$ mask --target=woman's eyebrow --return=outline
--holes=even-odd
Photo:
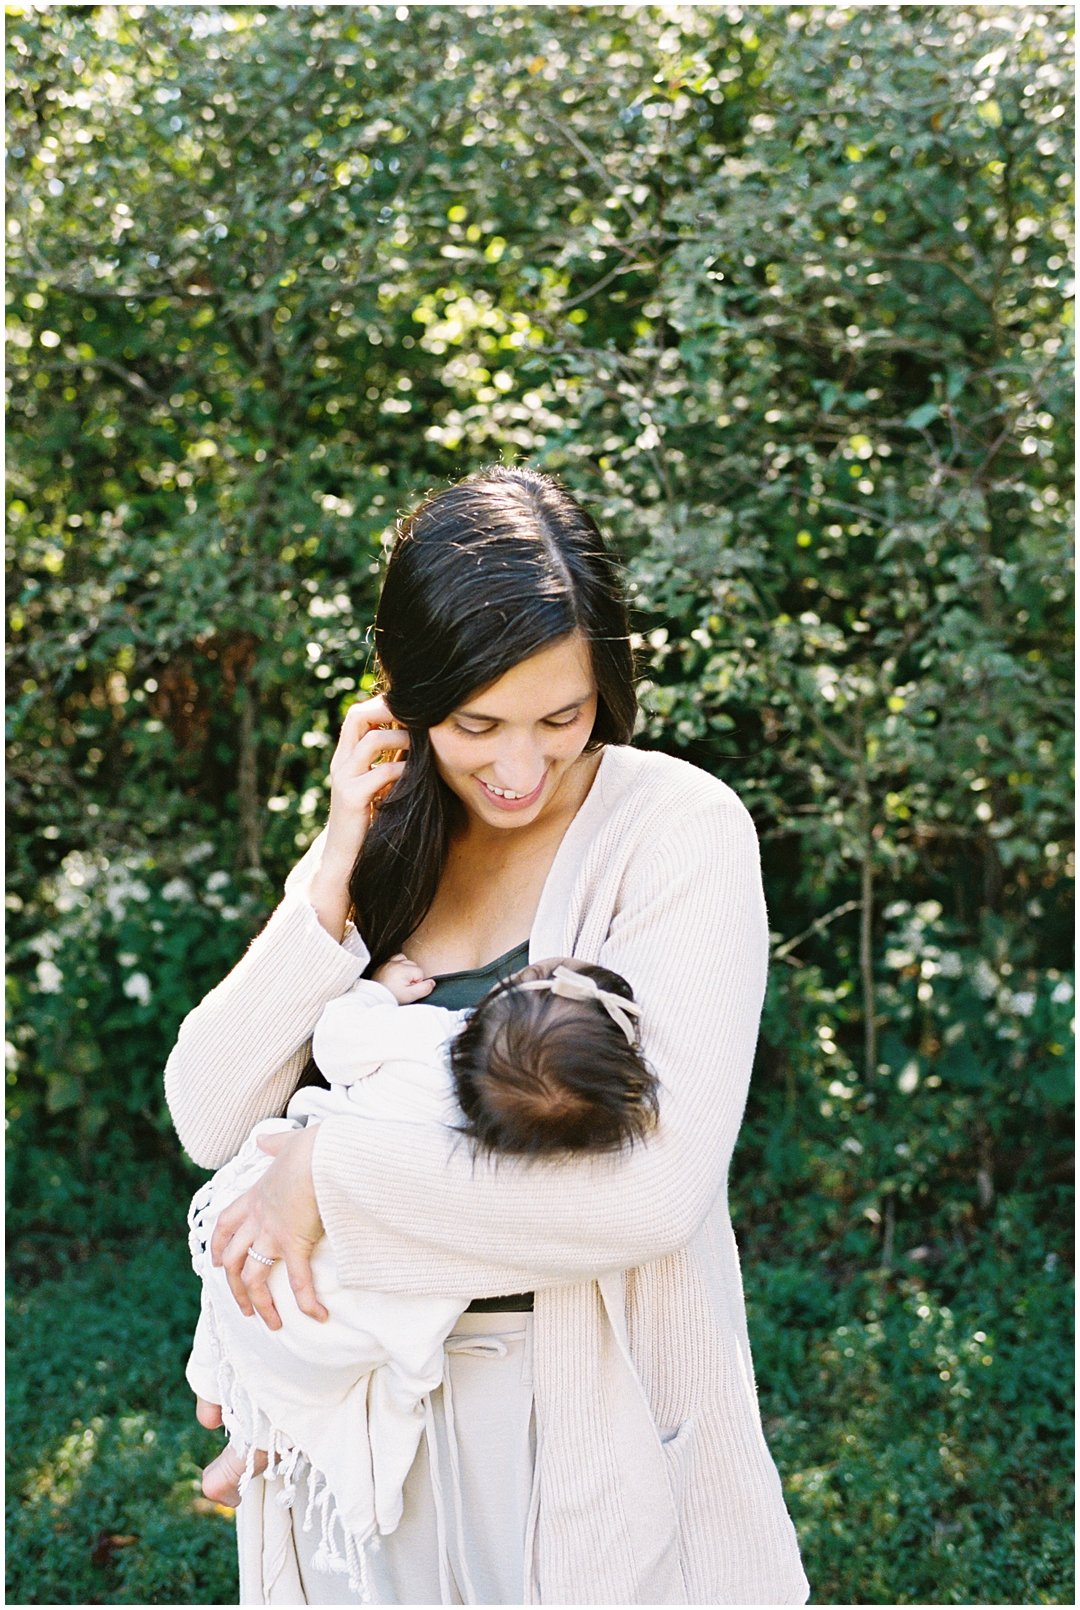
[[[556,710],[550,712],[538,719],[547,720],[580,708],[588,701],[590,694],[584,694],[579,699],[572,701]],[[503,719],[493,715],[466,709],[460,709],[455,713],[462,718],[493,723],[499,723]]]

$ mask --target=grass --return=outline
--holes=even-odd
[[[907,1274],[855,1269],[839,1278],[811,1256],[744,1258],[749,1313],[767,1434],[782,1471],[816,1604],[1073,1604],[1067,1421],[1072,1353],[1070,1281],[1022,1218],[1002,1207],[979,1252],[929,1281],[909,1262]],[[93,1248],[25,1239],[15,1250],[9,1311],[9,1604],[227,1604],[236,1602],[233,1523],[198,1496],[198,1472],[220,1442],[196,1424],[182,1370],[197,1307],[196,1284],[180,1235]]]
[[[199,1427],[182,1370],[198,1310],[198,1288],[180,1237],[141,1242],[123,1250],[24,1242],[15,1250],[8,1313],[8,1604],[236,1604],[235,1532],[230,1512],[216,1512],[200,1495],[198,1473],[220,1445],[220,1437]]]
[[[750,1326],[766,1432],[781,1472],[816,1604],[1074,1604],[1071,1458],[1072,1280],[1014,1204],[1000,1206],[996,1221],[954,1266],[937,1269],[932,1282],[911,1260],[896,1274],[864,1269],[827,1277],[812,1253],[795,1263],[744,1261]]]

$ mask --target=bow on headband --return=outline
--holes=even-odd
[[[526,981],[514,986],[519,989],[530,991],[550,990],[554,994],[576,1001],[595,1001],[605,1009],[624,1034],[629,1044],[635,1045],[636,1031],[632,1018],[640,1016],[641,1007],[626,998],[600,988],[591,976],[561,965],[555,968],[552,978]]]

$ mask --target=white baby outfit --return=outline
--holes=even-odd
[[[284,1477],[281,1500],[291,1504],[299,1478],[306,1477],[308,1529],[318,1514],[322,1539],[314,1561],[323,1569],[346,1571],[363,1598],[367,1579],[365,1545],[378,1533],[393,1533],[402,1516],[402,1489],[426,1426],[431,1455],[435,1444],[428,1396],[444,1379],[444,1343],[466,1305],[460,1298],[390,1294],[342,1286],[329,1242],[324,1236],[313,1251],[312,1270],[317,1295],[331,1317],[320,1322],[299,1311],[282,1261],[275,1263],[268,1282],[283,1328],[271,1332],[258,1316],[243,1316],[208,1248],[219,1213],[255,1184],[274,1159],[257,1146],[258,1137],[336,1116],[461,1126],[448,1065],[447,1046],[469,1014],[420,1003],[402,1008],[388,989],[373,980],[363,980],[325,1006],[314,1032],[312,1055],[332,1088],[304,1087],[291,1098],[284,1118],[257,1122],[238,1154],[195,1194],[189,1215],[193,1263],[203,1282],[203,1303],[186,1377],[197,1395],[219,1404],[232,1440],[248,1448],[248,1480],[257,1446],[270,1454],[270,1474]]]

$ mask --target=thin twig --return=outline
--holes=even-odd
[[[88,359],[75,361],[55,361],[38,365],[42,370],[59,371],[81,370],[90,367],[108,370],[148,397],[159,402],[163,401],[162,395],[157,393],[137,374],[126,369],[115,361],[99,356]]]
[[[825,915],[816,919],[805,931],[780,945],[772,951],[772,959],[778,960],[787,958],[790,952],[808,938],[821,931],[835,920],[859,908],[861,904],[861,900],[853,899],[844,903]]]
[[[551,125],[567,142],[571,144],[595,174],[601,178],[608,190],[608,194],[618,200],[636,225],[640,225],[641,216],[626,198],[618,196],[611,187],[611,176],[603,166],[576,135],[556,118],[541,108],[536,108],[542,120]]]
[[[605,288],[612,280],[625,273],[650,269],[655,269],[656,265],[652,263],[624,263],[618,265],[600,280],[576,297],[560,304],[556,311],[561,314],[587,300]]]

